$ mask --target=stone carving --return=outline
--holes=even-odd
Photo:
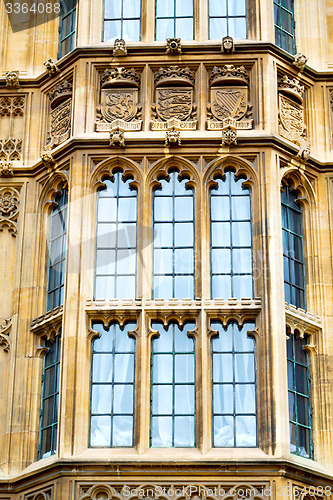
[[[41,153],[41,159],[45,166],[50,166],[54,164],[55,163],[54,158],[51,151],[47,149],[44,149]]]
[[[141,116],[142,107],[139,103],[139,98],[140,76],[134,68],[117,67],[112,69],[106,69],[101,78],[101,86],[100,103],[97,108],[96,131],[111,131],[118,127],[124,130],[141,130],[142,123]]]
[[[20,139],[12,139],[10,138],[6,140],[0,140],[0,160],[9,161],[21,160],[22,150],[22,140]]]
[[[53,494],[52,489],[48,488],[47,490],[44,490],[27,495],[23,498],[26,500],[50,500],[53,498]]]
[[[6,87],[11,88],[18,88],[20,87],[19,80],[19,72],[17,71],[12,71],[7,73],[6,74]]]
[[[236,145],[237,143],[237,131],[235,126],[226,126],[222,131],[222,138],[221,147],[225,146]]]
[[[303,100],[304,88],[296,78],[290,79],[286,74],[278,81],[279,101],[279,134],[283,137],[291,141],[300,146],[304,141],[306,134],[306,127],[304,121],[304,115]]]
[[[308,57],[301,53],[297,53],[294,57],[294,60],[292,64],[296,66],[299,70],[301,72],[303,71],[308,60]]]
[[[234,42],[232,37],[230,36],[226,36],[222,38],[221,47],[221,52],[226,53],[231,53],[235,51]]]
[[[0,190],[0,231],[7,227],[12,236],[16,237],[17,231],[17,221],[19,210],[19,192],[15,189],[11,187],[5,187]]]
[[[13,174],[13,167],[12,162],[11,162],[3,161],[5,162],[0,162],[0,176],[12,176]]]
[[[118,57],[126,56],[127,54],[127,50],[126,43],[124,39],[117,39],[114,41],[113,52],[113,56]]]
[[[296,157],[301,163],[306,163],[309,158],[311,153],[310,150],[310,144],[306,142],[302,144],[301,145]]]
[[[65,141],[70,137],[71,125],[72,86],[72,85],[69,81],[65,80],[63,82],[56,85],[49,94],[50,104],[51,102],[50,122],[50,126],[46,148],[51,149]]]
[[[182,51],[181,46],[181,38],[167,38],[166,41],[166,54],[181,54]]]
[[[329,92],[329,97],[331,110],[333,113],[333,89],[330,89]]]
[[[44,66],[45,66],[47,71],[48,71],[49,76],[51,76],[59,72],[60,72],[60,70],[57,65],[55,60],[54,60],[51,58],[44,62]]]
[[[172,129],[167,131],[166,133],[165,142],[165,146],[169,146],[176,145],[180,146],[181,144],[181,142],[180,131],[177,131],[173,126]]]
[[[151,130],[169,130],[173,128],[177,130],[195,130],[197,125],[196,116],[196,107],[193,101],[194,86],[195,80],[194,72],[187,67],[183,68],[176,66],[171,66],[167,68],[160,68],[155,76],[156,94],[156,101],[152,107],[152,112],[153,118],[151,121]]]
[[[11,318],[3,320],[5,321],[0,326],[0,344],[5,352],[8,352],[10,348],[10,339],[9,335],[12,325],[12,318]]]
[[[0,117],[4,117],[6,116],[10,117],[23,116],[25,108],[25,96],[0,96]]]
[[[221,130],[230,125],[230,119],[236,129],[251,129],[253,125],[252,114],[252,104],[249,102],[248,93],[249,78],[248,73],[244,66],[226,65],[222,67],[214,67],[209,79],[210,87],[210,102],[207,107],[208,111],[208,115],[207,126],[208,130]]]
[[[110,131],[110,146],[119,146],[123,148],[125,147],[125,144],[124,131],[118,127],[113,130]]]

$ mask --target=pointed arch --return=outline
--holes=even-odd
[[[317,204],[316,195],[313,187],[310,182],[308,178],[304,173],[294,166],[290,166],[288,169],[283,172],[281,179],[281,190],[283,186],[289,185],[292,191],[296,192],[298,196],[296,202],[303,206],[304,208],[307,206],[313,210]]]
[[[67,175],[63,172],[56,172],[51,175],[49,179],[44,186],[40,195],[38,205],[38,213],[43,213],[45,212],[49,214],[56,205],[55,198],[61,194],[61,190],[66,187],[68,188],[69,181]]]
[[[160,187],[159,179],[169,179],[169,173],[173,171],[178,171],[179,180],[188,179],[185,186],[195,188],[199,185],[200,176],[197,167],[187,159],[180,156],[173,156],[157,160],[150,168],[147,178],[147,183],[150,188]]]
[[[258,184],[258,175],[253,164],[249,161],[241,157],[232,155],[228,155],[223,158],[217,158],[211,161],[207,166],[204,176],[204,183],[208,185],[208,189],[214,185],[216,185],[214,179],[218,178],[225,179],[225,172],[230,171],[234,172],[235,178],[237,180],[241,178],[244,178],[242,185],[251,189]]]
[[[115,172],[121,172],[123,180],[133,179],[130,184],[130,187],[136,187],[137,189],[143,184],[143,175],[139,165],[129,158],[115,157],[104,160],[95,166],[90,176],[90,186],[95,190],[106,185],[102,182],[107,178],[113,181]]]

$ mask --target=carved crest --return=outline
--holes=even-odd
[[[299,145],[301,145],[304,141],[306,129],[304,122],[304,111],[302,105],[287,97],[279,93],[279,134],[289,140]]]
[[[153,107],[153,115],[154,119],[151,122],[151,130],[168,130],[172,129],[181,130],[195,130],[197,122],[195,118],[194,91],[193,92],[194,78],[194,73],[189,67],[181,68],[177,66],[172,66],[168,68],[160,68],[155,77],[156,89],[156,101]]]
[[[235,125],[236,129],[252,129],[253,120],[249,118],[252,116],[252,105],[249,101],[248,81],[249,81],[248,73],[244,66],[225,65],[223,68],[214,67],[210,77],[210,104],[208,107],[208,130],[221,130],[232,121]]]
[[[54,109],[51,112],[50,138],[50,142],[54,145],[58,145],[66,140],[70,137],[71,115],[71,97],[60,104]]]

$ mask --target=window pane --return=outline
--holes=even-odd
[[[181,18],[177,19],[176,17],[176,25],[175,36],[177,37],[181,37],[185,40],[193,40],[194,35],[193,22],[193,18]]]
[[[236,403],[235,409],[236,413],[240,414],[244,413],[248,414],[249,413],[255,413],[256,409],[255,394],[255,388],[254,384],[235,384],[235,405]]]
[[[191,223],[175,223],[175,246],[177,247],[192,246],[193,248],[193,233],[194,233],[193,229],[193,224]]]
[[[232,296],[235,297],[246,297],[250,298],[253,297],[253,291],[252,276],[240,276],[234,275],[233,278],[233,291]]]
[[[213,420],[213,426],[214,430],[213,439],[213,445],[216,447],[230,447],[234,446],[234,418],[230,416],[215,416]]]
[[[194,390],[194,386],[182,385],[175,387],[175,414],[194,414],[195,409],[194,406],[195,397]]]
[[[155,354],[154,360],[153,375],[153,383],[172,383],[173,367],[173,358],[171,354]]]
[[[111,19],[120,18],[121,16],[121,12],[122,2],[118,0],[105,0],[104,3],[104,15],[105,19]]]
[[[253,354],[235,354],[235,382],[254,382],[254,361]]]
[[[123,12],[126,18],[127,17],[136,18],[140,18],[141,12],[141,4],[140,0],[123,0]]]
[[[115,272],[115,259],[116,255],[115,250],[99,250],[97,251],[96,262],[96,273],[100,275],[103,274],[114,274]]]
[[[226,16],[226,0],[209,0],[209,15],[212,16]]]
[[[246,19],[244,18],[229,18],[228,22],[228,26],[229,36],[231,36],[236,39],[246,39],[247,37],[246,24]]]
[[[139,41],[140,39],[140,21],[138,20],[124,20],[123,23],[123,39],[126,41]]]
[[[231,268],[231,251],[228,249],[212,249],[212,272],[215,273],[229,273]]]
[[[176,17],[181,17],[188,16],[192,17],[193,15],[193,0],[176,0]]]
[[[103,414],[111,412],[112,394],[112,385],[94,385],[92,388],[91,411],[94,414]]]
[[[215,222],[217,223],[212,223],[212,246],[230,246],[230,223],[228,222]]]
[[[154,200],[154,217],[155,221],[169,221],[171,217],[172,219],[173,209],[173,201],[171,197],[155,197]]]
[[[172,223],[161,223],[154,225],[154,230],[156,233],[156,238],[154,242],[155,247],[173,247],[173,227]],[[176,246],[184,246],[179,244],[182,242],[188,241],[188,239],[184,237],[184,233],[186,236],[187,230],[183,227],[188,224],[176,224],[175,230],[176,234]]]
[[[91,416],[91,427],[90,442],[91,446],[96,447],[110,447],[111,443],[111,418],[108,416]]]
[[[177,354],[175,357],[175,374],[174,379],[175,383],[194,383],[194,372],[195,374],[194,365],[194,359],[193,355],[186,355]]]
[[[153,290],[153,294],[154,298],[172,298],[173,296],[173,277],[171,276],[155,276],[154,279]]]
[[[209,38],[212,40],[219,40],[225,36],[227,35],[227,22],[226,18],[211,18],[209,21]]]
[[[232,354],[213,354],[213,382],[233,382],[233,359]]]
[[[247,273],[251,274],[252,272],[252,253],[251,249],[236,249],[234,250],[233,251],[233,272],[236,273]]]
[[[126,447],[133,446],[133,417],[129,416],[114,416],[112,421],[113,425],[113,439],[112,446],[124,446]]]
[[[211,198],[211,219],[212,221],[219,220],[217,221],[229,220],[230,216],[230,204],[229,197],[225,196],[215,196]]]
[[[246,4],[245,0],[228,0],[228,12],[229,16],[245,16],[246,14]]]
[[[212,297],[213,299],[218,298],[230,298],[232,297],[231,288],[231,276],[225,275],[221,276],[212,276]]]
[[[185,416],[187,417],[175,417],[174,422],[174,447],[194,447],[194,417]]]
[[[214,384],[213,389],[213,413],[215,414],[224,413],[228,413],[233,414],[233,409],[234,407],[233,402],[233,398],[234,386],[231,384],[224,384],[222,385],[218,384]]]
[[[175,24],[173,19],[157,19],[156,22],[156,40],[164,40],[167,38],[171,38],[175,36]]]
[[[194,258],[193,249],[176,249],[175,252],[175,273],[180,273],[193,274],[194,270]]]
[[[152,417],[151,426],[151,447],[172,447],[172,428],[173,426],[172,417]]]
[[[121,21],[105,21],[104,24],[104,41],[107,42],[111,42],[113,41],[117,38],[121,38]]]
[[[251,447],[256,446],[256,418],[253,416],[236,416],[236,446],[240,447],[247,446]]]
[[[152,408],[153,414],[163,414],[165,415],[172,414],[173,408],[172,409],[173,396],[172,385],[155,385],[153,388],[153,404]]]
[[[251,246],[251,224],[248,222],[239,222],[235,223],[232,223],[232,233],[233,245],[236,246]]]
[[[246,220],[250,219],[250,200],[249,196],[238,196],[232,198],[232,219],[235,220]]]
[[[133,414],[134,409],[133,404],[134,406],[134,400],[133,385],[114,385],[114,398],[113,405],[114,413]]]
[[[156,16],[159,17],[173,17],[174,15],[174,0],[157,0],[156,3]]]

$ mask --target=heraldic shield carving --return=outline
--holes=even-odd
[[[100,104],[97,108],[96,131],[111,131],[117,128],[124,130],[141,130],[142,123],[141,116],[141,107],[138,102],[139,96],[140,76],[133,67],[130,69],[121,67],[117,67],[113,69],[106,69],[102,75],[101,80]]]
[[[174,128],[176,130],[195,130],[197,125],[196,116],[196,107],[193,102],[194,98],[194,72],[187,67],[183,68],[176,66],[171,66],[167,68],[160,68],[155,77],[155,88],[156,101],[153,107],[153,118],[151,121],[151,130],[170,130]]]
[[[248,74],[244,66],[225,65],[221,68],[215,66],[210,77],[210,103],[208,106],[208,115],[207,126],[208,130],[220,130],[232,124],[237,129],[251,129],[253,125],[252,114],[252,105],[249,101],[249,88],[248,90],[249,79]]]
[[[306,136],[306,127],[304,121],[304,115],[303,100],[304,88],[296,78],[290,79],[286,74],[278,81],[279,101],[279,134],[283,137],[299,145],[303,144]]]
[[[59,145],[70,137],[71,119],[72,88],[72,85],[69,81],[65,80],[61,83],[58,83],[49,94],[49,97],[51,105],[50,128],[46,148],[49,149]]]

